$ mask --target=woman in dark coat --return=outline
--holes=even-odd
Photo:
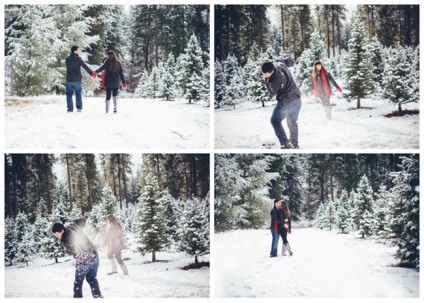
[[[113,258],[113,255],[123,271],[124,275],[128,275],[128,271],[126,266],[123,261],[121,256],[121,252],[124,247],[124,238],[121,225],[113,215],[109,214],[107,217],[107,221],[109,226],[107,232],[104,244],[107,246],[107,256],[110,262],[112,267],[112,271],[107,274],[114,274],[118,272],[116,264]]]
[[[292,253],[289,243],[287,239],[287,233],[291,234],[291,213],[288,206],[288,202],[284,201],[282,201],[280,210],[282,217],[282,224],[279,229],[279,232],[283,241],[282,251],[282,255],[285,256],[287,251],[291,257]]]
[[[314,65],[312,73],[313,85],[313,95],[314,95],[320,98],[325,110],[327,118],[331,121],[331,114],[330,97],[332,93],[330,86],[330,82],[336,87],[339,92],[342,92],[342,90],[328,71],[322,64],[319,60]]]
[[[122,87],[126,88],[127,86],[124,75],[121,61],[117,59],[116,53],[113,51],[108,51],[106,60],[102,66],[98,69],[93,72],[93,77],[96,78],[98,73],[105,71],[105,76],[101,78],[104,79],[104,83],[101,84],[106,88],[106,113],[108,113],[111,96],[113,94],[114,106],[114,113],[117,113],[117,99],[118,91],[120,84],[120,79],[122,82]]]

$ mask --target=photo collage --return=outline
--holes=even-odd
[[[420,73],[420,2],[415,1],[392,3],[381,1],[321,3],[317,1],[247,1],[233,4],[222,1],[191,1],[181,3],[131,1],[119,4],[112,2],[77,3],[18,1],[2,4],[3,35],[2,88],[4,99],[2,152],[3,221],[0,230],[4,237],[3,298],[25,300],[96,298],[178,302],[191,298],[204,302],[232,302],[250,300],[267,303],[287,300],[322,302],[332,299],[351,301],[358,299],[418,302],[420,295]]]

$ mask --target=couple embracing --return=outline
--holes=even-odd
[[[72,98],[74,91],[76,98],[76,107],[78,112],[81,112],[82,108],[82,80],[81,67],[83,67],[91,77],[96,78],[98,73],[103,71],[101,87],[106,88],[106,99],[105,103],[106,107],[106,113],[109,113],[109,108],[111,96],[113,95],[114,107],[114,113],[117,113],[117,97],[121,79],[122,83],[122,87],[126,88],[127,86],[123,72],[122,63],[118,60],[115,51],[108,51],[106,59],[101,67],[94,71],[90,69],[80,56],[81,51],[78,46],[72,46],[70,55],[66,59],[67,72],[66,79],[67,113],[72,112],[74,108]]]
[[[275,199],[274,202],[274,206],[270,213],[271,217],[271,223],[270,227],[272,236],[272,243],[270,257],[275,257],[277,256],[279,237],[281,236],[283,243],[282,250],[282,254],[284,257],[288,251],[290,256],[293,254],[287,239],[287,234],[291,234],[291,213],[288,206],[288,202]]]

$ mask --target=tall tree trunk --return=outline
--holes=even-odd
[[[69,155],[67,154],[65,154],[66,160],[67,169],[68,181],[69,199],[70,200],[69,203],[70,203],[69,208],[70,206],[69,212],[72,212],[73,207],[72,200],[72,185],[70,168],[69,159]]]
[[[89,158],[88,160],[89,155],[87,154],[85,154],[85,158],[86,172],[85,174],[86,178],[88,193],[88,210],[91,211],[92,209],[93,204],[93,200],[91,184],[91,180],[89,172],[90,167]]]
[[[152,251],[152,262],[156,262],[156,253],[154,248]]]
[[[280,5],[281,22],[282,39],[283,52],[284,50],[285,52],[285,34],[284,17],[284,6],[282,5]]]
[[[119,196],[120,210],[122,210],[122,194],[121,185],[121,154],[117,154],[118,162],[118,182]]]
[[[332,39],[333,55],[333,59],[335,56],[335,21],[336,23],[335,16],[335,5],[333,5],[331,6],[332,20]]]
[[[197,170],[196,165],[196,158],[195,154],[191,154],[191,192],[192,196],[197,197],[197,176],[196,172]]]
[[[341,25],[339,17],[339,12],[340,6],[337,6],[337,11],[336,9],[337,15],[337,20],[336,18],[337,24],[337,35],[338,51],[339,55],[341,55],[341,36],[340,29]]]
[[[124,190],[125,207],[128,208],[127,189],[126,180],[126,176],[125,167],[123,167],[122,172],[122,178]]]
[[[327,34],[327,58],[330,58],[330,26],[329,21],[330,23],[328,12],[328,10],[326,10],[325,16],[326,20]]]

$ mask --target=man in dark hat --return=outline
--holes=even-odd
[[[267,89],[272,96],[277,96],[277,103],[273,111],[271,118],[271,123],[274,129],[276,135],[280,143],[281,149],[286,149],[299,148],[298,141],[298,126],[297,121],[301,106],[301,93],[294,80],[288,68],[294,64],[293,59],[284,59],[286,60],[274,62],[268,61],[263,63],[261,68]],[[286,119],[290,134],[290,141],[287,137],[282,125],[283,119]]]
[[[102,298],[98,282],[96,277],[99,264],[99,259],[97,250],[79,226],[75,222],[71,222],[64,225],[61,223],[54,223],[51,230],[53,234],[56,238],[60,239],[61,243],[65,248],[66,252],[74,257],[75,261],[75,279],[73,293],[73,298],[83,298],[82,289],[83,282],[85,278],[90,286],[93,298]]]

